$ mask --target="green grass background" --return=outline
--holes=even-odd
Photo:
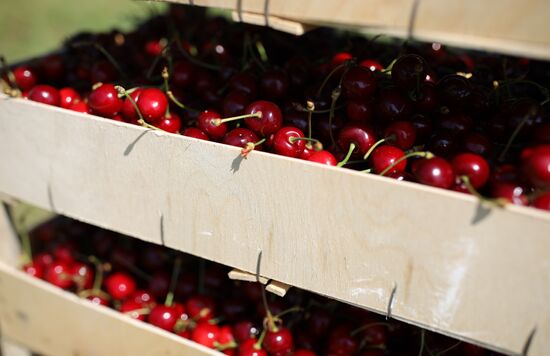
[[[82,30],[95,31],[103,31],[115,28],[126,30],[131,29],[141,21],[149,17],[152,11],[162,11],[167,5],[136,0],[0,0],[0,52],[11,63],[46,53],[57,48],[65,38]]]

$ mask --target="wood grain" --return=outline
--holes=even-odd
[[[259,252],[263,253],[260,272],[263,276],[385,314],[393,286],[397,286],[392,308],[393,317],[509,352],[519,352],[532,328],[537,326],[531,355],[543,355],[550,345],[550,213],[515,206],[486,210],[471,196],[259,152],[252,152],[246,161],[239,157],[239,148],[158,132],[22,100],[0,99],[0,151],[11,152],[0,161],[0,191],[11,196],[96,225],[177,249],[255,274]]]

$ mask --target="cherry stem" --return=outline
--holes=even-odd
[[[471,183],[470,179],[467,175],[463,175],[459,177],[460,179],[464,184],[469,193],[478,198],[481,202],[486,203],[490,205],[502,208],[506,205],[506,200],[501,198],[489,198],[485,197],[478,192],[473,186]]]
[[[257,40],[255,43],[256,48],[260,56],[260,59],[264,62],[268,62],[269,60],[266,49],[265,48],[263,44],[260,40]]]
[[[386,326],[390,330],[392,325],[390,323],[382,322],[373,322],[375,323],[370,323],[357,328],[350,333],[352,334],[350,334],[352,337],[357,335],[360,332],[375,326]]]
[[[150,79],[152,77],[153,73],[153,72],[159,61],[162,57],[166,57],[167,53],[169,53],[170,48],[173,42],[166,44],[166,46],[162,49],[161,53],[157,55],[151,64],[147,72],[146,77]],[[170,63],[171,62],[170,58],[166,58],[168,59]],[[170,67],[171,69],[171,64]]]
[[[98,296],[108,300],[110,299],[110,296],[105,292],[99,289],[95,290],[96,289],[87,289],[89,290],[85,290],[78,292],[78,296],[81,298],[86,298],[90,296]]]
[[[244,156],[242,157],[247,158],[248,154],[253,150],[254,150],[256,146],[263,144],[266,140],[266,138],[264,138],[260,140],[254,143],[255,142],[248,142],[245,147],[242,148],[241,152],[241,156]]]
[[[527,122],[527,121],[531,116],[537,114],[533,111],[536,109],[531,109],[522,119],[522,120],[517,126],[511,135],[506,144],[504,148],[498,158],[500,162],[504,161],[506,157],[506,155],[512,144],[523,127]]]
[[[256,63],[261,70],[261,71],[265,71],[266,69],[261,60],[258,59],[252,45],[249,33],[247,32],[245,35],[245,44],[244,42],[245,47],[248,51],[251,56],[252,60]]]
[[[78,42],[73,44],[73,47],[77,48],[78,47],[88,46],[92,46],[102,54],[115,68],[123,78],[127,78],[127,76],[117,61],[103,46],[98,43],[94,42]]]
[[[309,112],[310,110],[298,103],[292,103],[293,106],[295,110],[302,112]],[[329,109],[317,110],[311,110],[312,114],[323,114],[330,113],[330,107]],[[342,109],[345,105],[339,105],[341,106],[336,106],[335,109],[336,110]]]
[[[166,93],[166,94],[171,101],[179,107],[185,110],[186,110],[198,112],[201,111],[187,106],[182,103],[176,98],[171,90],[167,90]]]
[[[207,63],[201,61],[196,58],[186,51],[183,47],[179,38],[175,39],[177,47],[179,50],[184,56],[190,62],[196,65],[210,70],[217,71],[221,71],[221,67]]]
[[[348,60],[345,62],[337,66],[326,76],[318,90],[316,94],[317,99],[321,95],[324,88],[327,84],[328,82],[335,73],[341,69],[350,65]]]
[[[387,141],[387,138],[384,138],[377,141],[377,142],[372,145],[366,153],[363,158],[363,160],[367,160],[368,158],[376,148],[377,147],[383,143]]]
[[[233,121],[239,120],[245,118],[256,118],[261,119],[262,117],[262,113],[263,112],[259,111],[251,114],[247,114],[231,117],[220,119],[222,118],[212,119],[211,121],[215,126],[219,126],[223,123]]]
[[[529,84],[537,88],[540,92],[545,98],[545,100],[546,100],[550,99],[550,91],[545,87],[533,81],[524,79],[511,79],[509,80],[497,81],[498,85],[501,86],[505,86],[509,91],[509,86],[515,84]]]
[[[95,275],[93,284],[92,289],[92,291],[98,291],[101,289],[101,285],[103,281],[103,266],[101,261],[96,257],[92,255],[88,257],[88,261],[92,263],[94,265],[95,269]]]
[[[292,144],[296,142],[297,141],[305,141],[313,143],[317,145],[321,145],[322,148],[322,143],[318,140],[313,138],[305,137],[295,137],[293,136],[289,138],[289,142]]]
[[[238,344],[234,341],[233,340],[225,344],[220,344],[218,341],[214,342],[214,347],[219,351],[223,351],[229,349],[237,348]]]
[[[420,347],[419,351],[418,356],[422,356],[423,352],[424,352],[425,340],[425,330],[423,329],[421,329],[421,334]]]
[[[356,145],[355,143],[351,143],[349,147],[348,152],[343,160],[338,163],[337,166],[340,167],[344,166],[349,160],[352,154],[356,147]]]
[[[395,58],[388,66],[381,71],[383,73],[391,74],[391,71],[393,67],[397,60],[397,58]]]
[[[166,296],[165,301],[165,306],[171,307],[173,303],[175,287],[176,287],[177,280],[181,270],[182,261],[182,257],[178,256],[175,261],[173,270],[170,283],[169,291]]]
[[[19,219],[17,228],[18,232],[21,242],[22,252],[23,252],[22,256],[22,260],[23,264],[28,264],[32,262],[32,247],[29,234],[25,225],[26,220],[28,216],[28,210],[24,213],[23,213]]]
[[[139,118],[138,123],[142,126],[152,129],[160,130],[160,129],[145,122],[144,118],[139,109],[136,102],[131,97],[125,89],[121,86],[115,86],[115,89],[122,95],[126,97],[126,100],[129,100],[132,105],[136,111],[138,115]]]
[[[462,343],[462,341],[458,341],[458,342],[445,349],[440,352],[437,353],[436,356],[441,356],[446,354],[450,351],[454,349]]]
[[[265,338],[267,330],[265,328],[260,335],[260,336],[257,341],[254,345],[254,349],[259,350],[261,349],[263,342],[263,341]]]
[[[403,156],[398,159],[392,164],[384,169],[384,170],[378,175],[383,176],[396,166],[406,159],[413,157],[422,157],[428,159],[430,159],[434,157],[434,156],[431,152],[427,151],[417,151],[415,152],[411,152]]]
[[[136,309],[125,312],[123,314],[130,316],[135,315],[133,314],[141,315],[145,315],[150,314],[150,308],[138,308],[140,309]]]
[[[329,114],[329,134],[331,141],[332,145],[336,144],[334,139],[332,123],[333,121],[335,111],[336,103],[339,98],[341,94],[341,83],[344,75],[342,75],[339,85],[332,91],[331,98],[331,104]]]
[[[11,69],[9,67],[5,58],[5,57],[0,55],[0,64],[2,67],[2,71],[6,73],[8,80],[9,83],[7,83],[10,88],[11,89],[15,87],[16,89],[20,90],[16,82],[15,76]]]
[[[296,306],[285,310],[280,313],[276,315],[275,314],[275,318],[280,318],[283,316],[291,313],[300,312],[304,310],[302,307]]]
[[[315,105],[313,101],[307,101],[306,104],[306,109],[308,113],[308,138],[311,138],[312,136],[312,116],[313,112],[315,109]]]

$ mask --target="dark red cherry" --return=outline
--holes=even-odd
[[[452,108],[463,108],[467,106],[472,92],[471,86],[469,82],[464,76],[454,75],[449,75],[443,78],[438,82],[437,87],[442,102]]]
[[[381,91],[376,102],[377,104],[377,109],[376,111],[379,118],[386,121],[398,120],[407,118],[411,111],[411,101],[400,91],[396,87],[391,87]]]
[[[233,324],[232,329],[234,337],[237,342],[241,343],[251,338],[255,338],[260,332],[258,328],[254,324],[254,323],[248,320],[244,320]]]
[[[371,100],[357,99],[349,99],[346,103],[346,113],[348,118],[352,121],[365,123],[371,120],[374,115],[374,104]]]
[[[147,321],[151,324],[168,331],[173,332],[175,324],[180,318],[181,313],[179,309],[173,306],[160,305],[156,305],[150,312]]]
[[[336,166],[338,162],[337,161],[334,155],[328,151],[324,150],[320,150],[322,151],[317,151],[312,154],[307,160],[313,162],[315,162],[331,166]]]
[[[63,261],[69,264],[75,263],[74,262],[74,255],[76,248],[73,243],[69,242],[65,242],[57,245],[54,247],[52,252],[56,260],[61,261]]]
[[[41,253],[36,254],[33,259],[33,264],[37,265],[45,271],[54,261],[53,255],[49,253],[45,252],[41,252]]]
[[[325,336],[328,332],[333,319],[331,314],[325,309],[318,308],[313,310],[310,314],[307,320],[307,329],[314,337],[319,338]]]
[[[550,145],[541,145],[524,149],[521,154],[522,164],[522,175],[525,180],[534,187],[541,189],[550,189]]]
[[[360,62],[359,65],[368,69],[373,72],[380,71],[381,71],[385,68],[376,60],[372,59],[365,59]]]
[[[527,190],[521,185],[514,182],[510,182],[498,181],[492,183],[491,188],[491,193],[492,197],[497,198],[503,198],[507,200],[511,203],[515,205],[519,205],[524,206],[528,205]]]
[[[60,97],[59,93],[57,89],[51,86],[47,85],[35,85],[30,91],[28,95],[28,99],[45,104],[55,106],[60,106]]]
[[[414,101],[414,106],[416,110],[421,113],[429,113],[433,111],[438,107],[439,101],[437,91],[435,86],[433,83],[425,82],[420,86],[420,90],[415,94]]]
[[[337,138],[337,143],[341,149],[347,152],[352,142],[356,146],[353,152],[353,157],[363,157],[369,149],[377,140],[373,130],[369,127],[365,125],[358,124],[344,127],[340,131]]]
[[[275,153],[286,156],[291,157],[299,157],[302,153],[305,147],[306,141],[302,140],[293,140],[293,138],[303,138],[304,136],[303,132],[299,129],[294,127],[284,127],[278,130],[275,134],[273,140],[273,145],[272,147]]]
[[[416,139],[415,144],[424,144],[429,139],[432,134],[433,130],[433,121],[429,117],[422,115],[416,115],[411,119],[411,123],[415,129],[416,133]]]
[[[173,84],[177,87],[184,89],[189,87],[193,84],[194,76],[195,69],[193,65],[186,61],[179,61],[173,64],[173,69],[171,75],[171,79]]]
[[[26,264],[22,266],[22,270],[26,273],[34,277],[41,279],[44,277],[44,270],[42,266],[41,265],[34,262],[32,262]]]
[[[38,80],[37,75],[34,70],[28,66],[24,65],[22,66],[16,67],[13,71],[14,76],[17,87],[22,91],[28,91],[35,86]]]
[[[163,299],[169,291],[170,280],[171,276],[167,271],[163,269],[159,269],[153,273],[147,285],[147,289],[152,296],[158,299]]]
[[[66,87],[59,90],[60,100],[60,106],[67,109],[71,107],[74,103],[79,101],[82,99],[81,98],[78,92],[74,89],[70,87]]]
[[[410,122],[406,121],[397,121],[392,123],[386,128],[384,132],[384,136],[387,140],[388,144],[398,147],[403,150],[407,150],[413,146],[416,140],[416,130],[414,126]]]
[[[246,340],[239,345],[239,347],[238,356],[267,356],[267,352],[261,348],[261,346],[256,345],[257,341],[257,340],[252,338],[247,340]]]
[[[267,331],[263,342],[263,346],[268,353],[278,355],[285,355],[289,353],[293,348],[293,340],[292,335],[289,329],[283,327],[276,330],[269,330]]]
[[[217,126],[214,122],[215,119],[220,119],[221,115],[217,112],[212,110],[206,110],[202,111],[197,119],[197,126],[200,130],[208,135],[211,139],[215,140],[219,140],[223,138],[226,133],[228,128],[226,123],[222,123]]]
[[[109,118],[114,117],[121,110],[122,104],[122,100],[118,97],[118,93],[113,84],[103,84],[91,92],[88,99],[88,103],[91,111],[93,114]]]
[[[245,114],[250,114],[261,113],[261,117],[250,117],[245,119],[245,125],[250,129],[260,135],[266,137],[274,133],[281,128],[283,119],[282,114],[278,106],[272,102],[260,100],[252,103],[245,109]]]
[[[546,210],[550,211],[550,192],[546,192],[536,197],[533,201],[531,205],[536,208],[539,209]]]
[[[476,132],[469,132],[464,138],[462,142],[462,149],[465,151],[487,157],[492,151],[492,143],[484,134]]]
[[[115,81],[118,77],[118,72],[116,68],[109,61],[105,60],[100,60],[102,61],[95,62],[92,67],[89,74],[89,82],[93,84],[98,83],[106,83]]]
[[[423,83],[428,72],[428,67],[426,61],[420,56],[413,54],[407,54],[399,57],[391,68],[391,77],[394,84],[399,87],[405,89],[409,89],[418,88]]]
[[[145,321],[146,319],[146,313],[142,312],[142,309],[145,309],[146,307],[143,303],[135,302],[137,301],[133,299],[129,299],[122,302],[122,303],[119,309],[120,312],[129,316],[134,319]]]
[[[123,272],[118,272],[113,274],[112,274],[105,279],[104,283],[106,291],[110,294],[113,299],[123,300],[129,297],[136,289],[136,283],[132,276]]]
[[[522,126],[518,134],[520,138],[525,138],[531,135],[532,132],[538,130],[539,125],[543,123],[545,119],[542,108],[535,100],[528,98],[524,98],[513,102],[510,106],[505,109],[504,115],[506,122],[506,126],[508,131],[508,135],[510,135],[519,127],[520,123]]]
[[[231,117],[241,115],[245,112],[244,111],[249,104],[250,103],[250,99],[248,94],[242,91],[236,90],[231,90],[225,97],[222,102],[222,109],[224,117]]]
[[[472,119],[468,116],[463,114],[455,114],[451,113],[443,116],[439,119],[438,125],[440,129],[445,131],[453,135],[464,135],[472,129],[474,124]]]
[[[344,356],[348,356],[355,355],[359,347],[359,343],[351,334],[353,330],[352,326],[347,324],[343,324],[333,329],[330,334],[328,340],[328,353],[333,355]]]
[[[517,165],[509,164],[503,164],[493,169],[491,173],[490,179],[491,183],[502,182],[509,182],[507,183],[515,182],[519,180],[519,171]]]
[[[455,156],[452,160],[451,164],[456,175],[460,176],[464,175],[469,177],[470,182],[475,189],[480,189],[486,184],[489,178],[490,168],[486,160],[481,156],[471,153],[462,153]]]
[[[198,323],[191,333],[191,340],[196,342],[209,348],[214,348],[215,343],[218,342],[218,338],[220,333],[220,329],[217,325],[206,322]]]
[[[377,85],[376,80],[372,72],[368,69],[361,66],[357,66],[349,69],[346,73],[343,78],[342,85],[348,97],[354,99],[364,99],[368,98],[372,96],[376,90]]]
[[[154,124],[157,122],[165,115],[168,104],[167,96],[160,89],[154,88],[144,88],[139,95],[137,102],[137,106],[145,120]]]
[[[372,164],[373,171],[378,174],[379,174],[387,168],[394,164],[396,161],[405,155],[403,151],[396,147],[388,145],[380,145],[371,153],[370,160]],[[384,174],[396,174],[404,172],[406,168],[406,160],[407,159],[403,160],[388,171]]]
[[[440,132],[432,137],[429,142],[427,146],[428,150],[438,156],[447,157],[451,156],[457,151],[458,147],[457,137],[450,133],[444,132]]]
[[[192,127],[188,127],[183,131],[182,135],[195,138],[204,140],[209,141],[209,139],[208,135],[207,135],[199,129]]]
[[[282,99],[286,97],[288,91],[289,85],[289,81],[286,72],[279,70],[271,70],[264,72],[260,79],[260,86],[263,96],[269,100],[277,101]]]
[[[346,52],[340,52],[338,53],[337,53],[332,57],[330,65],[333,67],[335,67],[337,66],[353,59],[353,57],[350,53]]]
[[[92,288],[93,283],[94,279],[94,271],[91,266],[80,262],[74,262],[70,268],[70,274],[71,274],[75,284],[77,285],[79,289],[83,290]]]
[[[62,56],[58,54],[53,54],[43,58],[39,62],[39,67],[41,76],[48,80],[46,81],[52,82],[56,82],[64,76],[65,70],[65,65],[64,60]]]
[[[442,188],[447,189],[451,187],[455,180],[455,174],[450,163],[443,158],[437,157],[429,159],[420,159],[414,167],[413,173],[416,179],[419,183]]]
[[[70,289],[73,285],[73,281],[71,273],[71,266],[67,262],[61,261],[53,261],[47,268],[44,275],[44,279],[48,282],[60,288],[65,289]]]
[[[185,305],[189,317],[197,321],[208,321],[214,317],[215,307],[215,303],[213,299],[209,297],[205,296],[198,295],[188,299]]]
[[[222,141],[223,143],[239,147],[244,148],[246,147],[247,143],[254,143],[259,141],[259,137],[252,131],[248,129],[244,128],[237,128],[227,132]],[[261,145],[255,147],[255,150],[261,150]]]
[[[546,124],[539,125],[532,133],[532,142],[536,143],[537,144],[550,144],[550,123],[546,123]]]
[[[251,74],[243,72],[234,76],[231,80],[229,84],[229,88],[233,90],[238,90],[247,93],[251,99],[256,98],[258,93],[258,87],[256,78]]]

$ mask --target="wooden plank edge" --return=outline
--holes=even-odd
[[[265,277],[261,276],[257,277],[256,274],[247,272],[236,268],[235,268],[228,272],[228,277],[233,280],[237,280],[249,282],[258,282],[264,285],[268,283],[269,279]]]

